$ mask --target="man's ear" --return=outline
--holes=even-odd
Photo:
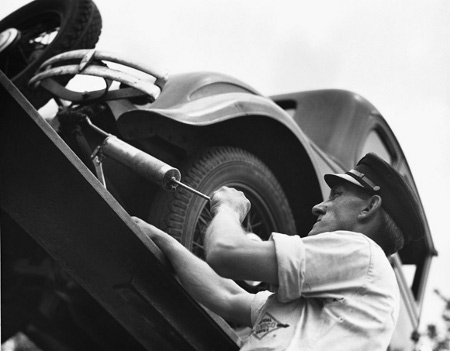
[[[378,195],[372,195],[371,198],[367,200],[366,205],[362,210],[357,218],[361,219],[367,219],[378,213],[381,208],[382,202],[382,198]]]

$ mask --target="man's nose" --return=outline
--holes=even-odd
[[[326,210],[326,207],[324,202],[317,204],[312,208],[312,214],[318,217],[319,216],[325,214]]]

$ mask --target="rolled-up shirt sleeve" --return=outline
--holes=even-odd
[[[306,265],[305,259],[306,259],[305,249],[302,240],[299,236],[290,236],[273,232],[271,239],[274,241],[276,253],[278,270],[278,276],[279,284],[277,290],[277,297],[280,302],[286,302],[291,301],[301,296],[305,273]]]
[[[363,288],[370,269],[371,246],[376,244],[362,234],[343,231],[324,233],[304,238],[297,236],[289,236],[277,233],[273,233],[271,238],[275,243],[278,271],[277,299],[281,302],[289,302],[302,296],[309,297],[338,297],[344,291],[354,290]]]

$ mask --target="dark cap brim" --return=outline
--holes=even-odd
[[[361,187],[364,188],[364,186],[355,179],[347,174],[324,174],[324,179],[327,184],[330,188],[332,188],[343,181],[346,181]]]

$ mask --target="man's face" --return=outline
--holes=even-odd
[[[353,231],[358,221],[358,216],[366,206],[367,202],[354,187],[358,186],[345,182],[344,182],[333,187],[330,192],[329,198],[321,203],[313,207],[312,212],[318,217],[316,222],[308,235],[315,235],[320,233],[336,231],[337,230],[346,230]]]

